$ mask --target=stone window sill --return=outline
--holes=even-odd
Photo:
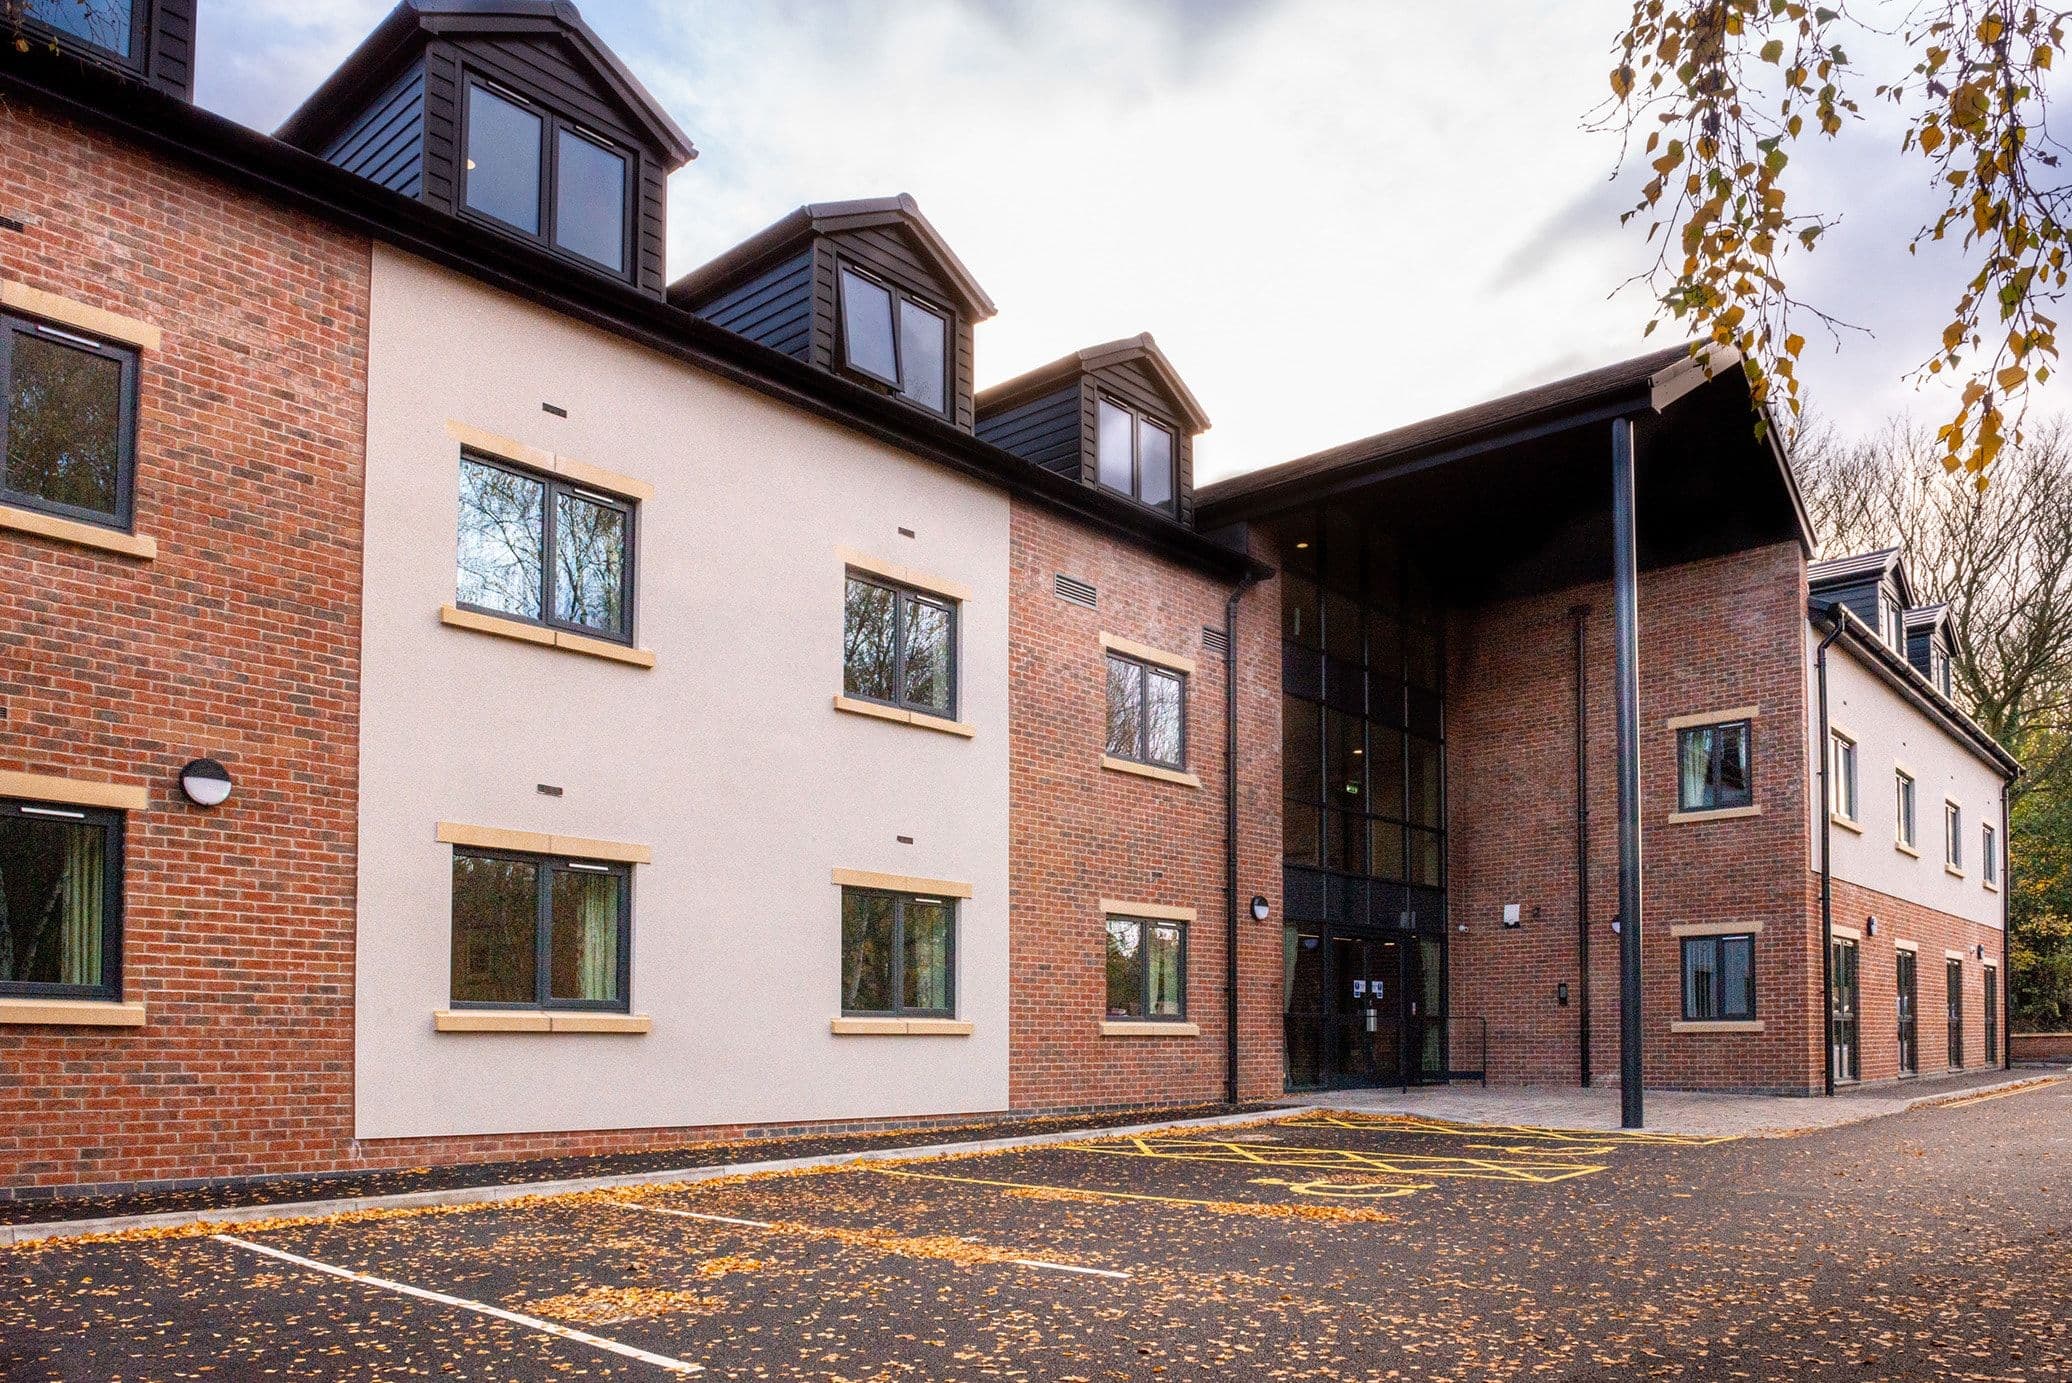
[[[0,505],[0,529],[12,531],[145,561],[155,560],[157,549],[155,539],[10,505]]]
[[[1177,771],[1104,754],[1101,766],[1106,770],[1138,776],[1198,789],[1201,785],[1199,777],[1192,773]]]
[[[1837,813],[1831,813],[1830,819],[1833,825],[1857,835],[1863,834],[1864,828],[1860,822]]]
[[[1967,877],[1965,871],[1958,867],[1946,864],[1945,869],[1946,874],[1959,879]]]
[[[440,607],[439,617],[441,624],[544,647],[549,647],[647,669],[655,667],[654,652],[516,620],[464,610],[452,604]]]
[[[1919,850],[1901,841],[1895,841],[1895,851],[1918,860],[1921,856]]]
[[[463,1009],[434,1011],[434,1028],[440,1032],[645,1034],[651,1030],[652,1021],[649,1015],[604,1012]]]
[[[975,727],[968,723],[836,694],[833,699],[833,708],[840,712],[904,724],[964,738],[975,737]]]
[[[1144,1037],[1185,1038],[1198,1037],[1201,1032],[1199,1024],[1193,1022],[1148,1020],[1132,1021],[1103,1020],[1101,1034],[1105,1037]]]
[[[1672,1033],[1687,1034],[1757,1034],[1765,1031],[1765,1023],[1761,1020],[1685,1021],[1672,1021],[1671,1028]]]
[[[837,1036],[969,1036],[975,1030],[971,1021],[942,1018],[837,1017],[830,1020],[830,1033]]]
[[[31,1025],[105,1027],[143,1027],[146,1022],[146,1005],[140,1001],[123,1001],[33,998],[0,998],[0,1025]]]
[[[1690,824],[1751,818],[1761,816],[1763,810],[1759,804],[1737,807],[1685,811],[1679,810],[1669,814],[1666,819],[1669,824]]]

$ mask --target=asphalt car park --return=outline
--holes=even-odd
[[[610,1191],[436,1211],[380,1212],[0,1251],[0,1375],[12,1378],[506,1378],[706,1376],[731,1379],[1755,1377],[2050,1379],[2072,1373],[2072,1085],[2060,1083],[1789,1139],[1697,1139],[1485,1127],[1315,1111],[1244,1126],[1082,1139],[1009,1151]]]

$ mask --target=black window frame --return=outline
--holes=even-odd
[[[105,843],[102,914],[102,967],[100,984],[85,985],[0,979],[0,997],[120,1001],[122,993],[123,965],[123,910],[126,839],[126,815],[123,811],[27,798],[0,798],[0,816],[50,819],[102,827]]]
[[[1180,495],[1181,432],[1177,424],[1161,415],[1150,413],[1105,390],[1096,390],[1095,475],[1097,487],[1108,493],[1120,495],[1157,512],[1177,515]],[[1131,474],[1131,489],[1125,493],[1099,479],[1099,443],[1098,410],[1103,403],[1130,416]],[[1161,504],[1143,500],[1143,429],[1147,424],[1165,433],[1171,441],[1168,499]]]
[[[1184,671],[1158,662],[1110,649],[1105,651],[1102,682],[1107,714],[1103,722],[1103,752],[1109,757],[1171,772],[1186,772],[1191,746],[1189,729],[1190,675]],[[1115,710],[1109,698],[1113,682],[1108,673],[1109,664],[1118,662],[1138,669],[1143,693],[1135,753],[1117,754],[1106,732]],[[1179,688],[1179,752],[1175,761],[1169,762],[1150,757],[1149,687],[1149,678],[1156,675],[1177,681]]]
[[[863,267],[843,255],[834,257],[835,336],[842,372],[890,392],[891,396],[933,416],[952,417],[956,409],[957,395],[955,375],[959,318],[956,311],[919,292],[904,287],[882,273]],[[848,339],[848,300],[842,284],[843,274],[850,274],[886,292],[890,299],[891,342],[896,379],[890,379],[850,359]],[[909,303],[943,320],[944,333],[942,392],[943,404],[939,409],[908,392],[900,316],[903,303]]]
[[[126,533],[133,531],[138,421],[138,384],[141,350],[125,343],[113,342],[24,314],[0,311],[0,504]],[[114,514],[48,499],[6,486],[5,450],[11,430],[9,411],[11,405],[13,344],[18,335],[32,335],[115,362],[121,369],[116,498]]]
[[[1189,1021],[1189,1002],[1190,924],[1184,919],[1149,917],[1121,912],[1104,914],[1102,931],[1103,983],[1102,1013],[1104,1021],[1116,1022],[1185,1023]],[[1138,1014],[1119,1015],[1109,1012],[1106,990],[1106,957],[1109,931],[1117,923],[1130,923],[1138,927],[1137,968]],[[1150,968],[1147,930],[1154,927],[1175,928],[1179,934],[1179,1012],[1175,1014],[1152,1014]]]
[[[536,617],[460,600],[458,592],[459,512],[456,508],[456,606],[472,612],[631,647],[635,646],[639,500],[582,485],[471,447],[463,447],[460,460],[487,466],[543,485],[541,552],[541,615]],[[617,510],[625,515],[625,552],[621,566],[621,603],[625,613],[623,633],[556,617],[554,577],[558,514],[557,497],[564,495]]]
[[[1904,768],[1895,768],[1896,842],[1910,850],[1918,852],[1918,805],[1919,791],[1918,780]]]
[[[1736,932],[1680,938],[1679,953],[1680,1003],[1682,1019],[1688,1022],[1740,1022],[1757,1020],[1759,1009],[1759,990],[1757,979],[1755,932]],[[1727,943],[1745,943],[1748,956],[1747,978],[1748,992],[1745,1012],[1730,1011],[1723,957]],[[1692,1012],[1690,975],[1694,949],[1707,949],[1712,951],[1712,996],[1715,1013],[1703,1016]]]
[[[1987,821],[1981,823],[1980,877],[1983,885],[1997,888],[1999,884],[1998,855],[1998,832],[1993,822]]]
[[[473,68],[464,68],[460,84],[456,211],[463,218],[542,247],[562,259],[624,282],[636,278],[637,239],[636,228],[642,161],[640,152]],[[539,231],[530,231],[470,205],[468,198],[469,154],[471,136],[471,89],[478,86],[538,117],[542,123],[538,195]],[[616,269],[559,243],[556,200],[559,175],[559,136],[564,130],[614,153],[625,161],[626,175],[621,208],[621,265]]]
[[[1987,964],[1983,967],[1982,988],[1982,1013],[1983,1063],[1989,1067],[1997,1060],[1999,1051],[2000,991],[1997,966]]]
[[[47,37],[62,49],[76,50],[92,56],[97,60],[113,62],[139,74],[145,70],[152,5],[149,0],[130,0],[130,51],[125,54],[63,29],[28,12],[25,3],[16,17],[37,34]]]
[[[1735,810],[1754,806],[1753,723],[1752,718],[1743,718],[1683,726],[1677,729],[1675,747],[1675,763],[1678,792],[1678,812],[1683,813]],[[1707,763],[1706,792],[1713,800],[1695,804],[1685,800],[1683,776],[1684,747],[1688,737],[1704,732],[1715,732]],[[1722,797],[1719,781],[1725,738],[1722,732],[1739,729],[1745,746],[1743,760],[1747,781],[1732,801]]]
[[[842,687],[844,697],[941,719],[955,720],[961,707],[961,602],[937,592],[882,576],[868,570],[852,567],[845,569],[844,596],[844,646]],[[893,650],[894,698],[887,700],[848,690],[848,605],[850,583],[859,583],[890,592],[893,596],[894,639]],[[945,611],[949,619],[949,666],[948,670],[949,702],[947,710],[908,700],[906,656],[908,626],[906,597]]]
[[[837,925],[838,962],[837,971],[838,1011],[842,1017],[956,1019],[959,996],[959,940],[961,917],[961,899],[949,895],[912,892],[844,884],[841,889]],[[891,964],[888,992],[891,1007],[865,1009],[848,1007],[841,980],[848,969],[840,929],[851,895],[887,898],[893,902],[893,930],[888,952]],[[947,1008],[920,1008],[907,1006],[904,1001],[906,904],[912,901],[923,901],[945,908],[948,918],[948,946],[945,962],[948,1004]]]
[[[1964,869],[1963,858],[1963,810],[1960,804],[1952,800],[1945,799],[1945,863],[1947,868],[1961,873]]]
[[[596,860],[578,856],[454,845],[452,852],[453,863],[464,857],[523,862],[536,868],[535,997],[532,1003],[498,1000],[463,1000],[455,997],[455,976],[452,969],[453,933],[451,878],[449,871],[449,1005],[452,1009],[630,1013],[633,903],[631,863]],[[609,875],[619,882],[617,998],[612,1000],[559,999],[552,997],[552,883],[557,870]]]

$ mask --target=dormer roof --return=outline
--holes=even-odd
[[[998,310],[970,271],[921,211],[917,200],[903,192],[893,196],[806,204],[673,282],[668,291],[671,302],[693,307],[765,266],[794,252],[811,238],[891,226],[904,231],[973,321],[989,319]]]
[[[1903,613],[1905,628],[1910,635],[1923,632],[1932,633],[1940,632],[1947,620],[1949,608],[1946,603],[1907,608]]]
[[[1891,581],[1897,590],[1902,607],[1912,607],[1914,597],[1902,559],[1902,550],[1897,546],[1869,552],[1813,562],[1807,568],[1809,588],[1815,592]]]
[[[976,403],[981,415],[994,412],[1024,398],[1044,393],[1076,375],[1096,375],[1135,363],[1147,370],[1175,410],[1175,416],[1191,434],[1206,431],[1211,425],[1204,409],[1159,347],[1149,332],[1083,349],[980,392]]]
[[[555,39],[629,124],[673,170],[697,156],[692,141],[566,0],[403,0],[276,131],[278,139],[318,152],[349,122],[409,69],[432,41]]]

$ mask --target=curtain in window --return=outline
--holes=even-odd
[[[1182,928],[1177,925],[1151,925],[1147,950],[1149,1015],[1159,1017],[1179,1017],[1185,1009],[1182,991]]]
[[[1679,803],[1686,808],[1708,803],[1707,784],[1711,750],[1712,730],[1694,730],[1683,733],[1680,742],[1680,780]]]
[[[60,892],[61,983],[94,986],[102,980],[102,908],[104,900],[105,836],[99,829],[73,828],[66,832],[65,860]]]
[[[613,874],[559,869],[553,877],[552,997],[559,999],[609,1001],[618,998],[620,880]]]

